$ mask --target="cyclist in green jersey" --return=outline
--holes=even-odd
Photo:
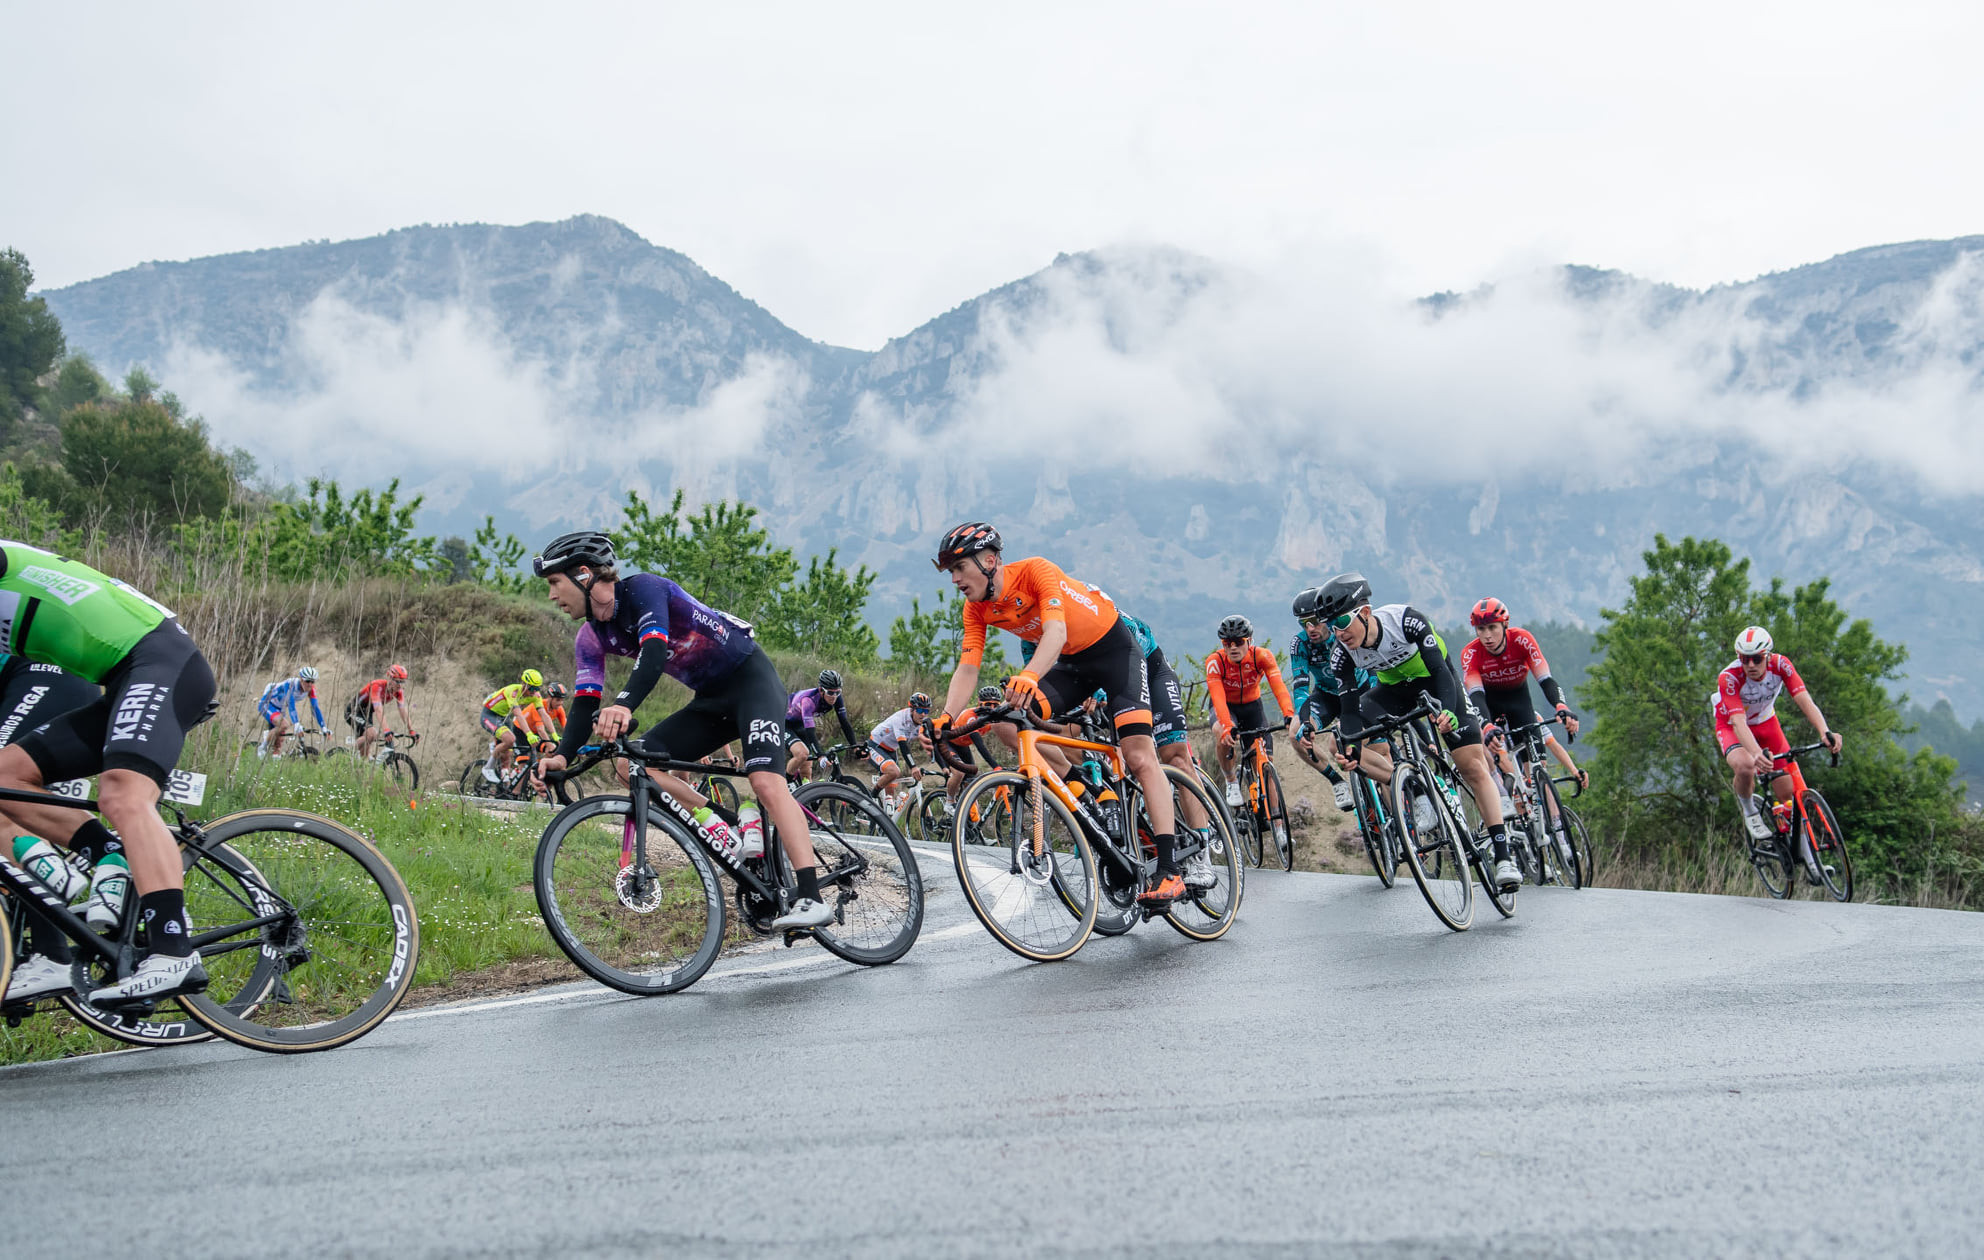
[[[213,714],[217,689],[213,672],[173,613],[122,582],[87,566],[18,542],[0,540],[0,650],[58,667],[105,688],[102,698],[56,718],[0,751],[0,787],[41,792],[46,784],[98,775],[102,821],[74,809],[10,802],[0,804],[0,813],[16,827],[82,853],[93,866],[122,847],[139,897],[138,911],[149,951],[129,978],[91,992],[90,1001],[108,1007],[204,989],[207,977],[187,932],[181,863],[175,843],[156,807],[182,750],[187,731]],[[35,934],[43,954],[26,962],[41,978],[40,997],[70,990],[67,942],[48,924]]]

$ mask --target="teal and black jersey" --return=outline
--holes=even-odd
[[[1289,647],[1292,694],[1298,721],[1316,729],[1322,729],[1338,716],[1335,700],[1342,692],[1342,684],[1330,667],[1330,657],[1335,644],[1331,637],[1319,642],[1312,641],[1304,628],[1298,625]],[[1355,691],[1361,691],[1370,685],[1370,677],[1362,668],[1355,668]]]

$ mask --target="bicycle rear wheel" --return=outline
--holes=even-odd
[[[395,781],[409,791],[418,791],[420,779],[418,768],[411,757],[404,753],[395,751],[388,756],[385,762],[385,768]]]
[[[1011,951],[1037,962],[1067,958],[1081,948],[1095,927],[1100,891],[1095,860],[1084,833],[1056,796],[1046,790],[1036,792],[1026,776],[1014,771],[994,771],[980,775],[966,788],[951,835],[954,861],[968,905],[994,938]],[[966,823],[976,808],[981,811],[981,824],[969,835]]]
[[[1828,803],[1816,789],[1806,789],[1801,798],[1807,825],[1807,837],[1813,848],[1824,886],[1836,901],[1843,903],[1851,901],[1853,889],[1853,875],[1850,857],[1837,821]]]
[[[1435,770],[1436,776],[1453,775],[1446,780],[1461,803],[1461,811],[1456,820],[1461,832],[1464,851],[1473,865],[1483,892],[1503,918],[1512,917],[1515,909],[1516,890],[1502,891],[1494,880],[1492,848],[1478,803],[1464,781],[1448,768]],[[1508,822],[1504,819],[1505,842],[1509,845],[1511,859],[1525,878],[1531,878],[1523,855],[1518,854],[1517,847],[1523,843],[1523,836],[1508,836]],[[1454,798],[1443,795],[1442,804],[1450,813]]]
[[[1423,771],[1413,765],[1396,767],[1391,785],[1394,821],[1406,839],[1401,855],[1427,903],[1441,922],[1454,931],[1465,931],[1472,925],[1473,889],[1458,822],[1453,819],[1437,788],[1426,780]],[[1422,834],[1419,823],[1422,813],[1432,825],[1431,834]]]
[[[1566,809],[1546,768],[1539,765],[1532,771],[1532,833],[1540,832],[1540,846],[1546,871],[1573,889],[1584,887],[1585,875],[1576,837],[1570,827]]]
[[[499,785],[489,781],[483,774],[488,759],[484,758],[472,761],[463,771],[459,783],[460,795],[467,796],[488,797],[496,794]]]
[[[1775,833],[1768,840],[1758,840],[1750,836],[1746,830],[1743,835],[1753,867],[1770,896],[1775,899],[1787,899],[1795,889],[1796,862],[1783,836]],[[1775,820],[1767,808],[1763,814],[1775,830]]]
[[[834,925],[814,930],[813,934],[825,949],[850,962],[869,966],[889,964],[904,955],[916,941],[923,920],[924,894],[918,865],[905,837],[870,796],[833,783],[809,784],[794,795],[822,821],[810,829],[817,859],[822,898],[835,909]],[[827,823],[819,806],[835,796],[844,801],[843,824]]]
[[[1195,940],[1208,941],[1222,937],[1232,926],[1244,896],[1244,873],[1240,865],[1239,850],[1208,794],[1195,776],[1188,776],[1175,767],[1165,766],[1165,774],[1172,784],[1174,796],[1174,816],[1178,821],[1180,843],[1186,842],[1184,799],[1190,795],[1207,814],[1211,830],[1204,853],[1216,879],[1211,887],[1191,892],[1188,897],[1172,903],[1165,918],[1175,930]]]
[[[210,982],[207,993],[177,998],[189,1016],[226,1040],[267,1052],[297,1054],[345,1045],[375,1028],[400,1004],[413,981],[420,946],[417,917],[404,883],[388,861],[365,840],[329,819],[294,811],[252,809],[207,824],[187,880],[187,912]]]
[[[1361,774],[1353,774],[1352,781],[1356,822],[1369,860],[1383,887],[1389,889],[1395,885],[1398,856],[1396,839],[1390,834],[1381,799],[1376,784]]]
[[[641,997],[673,992],[691,985],[711,967],[722,948],[725,914],[721,884],[711,859],[674,819],[652,806],[648,812],[644,867],[632,864],[632,801],[627,795],[587,797],[561,811],[546,829],[535,855],[533,881],[540,912],[555,942],[578,967],[603,984]]]
[[[707,790],[704,794],[711,803],[719,805],[734,814],[739,808],[739,793],[733,781],[725,777],[712,775],[706,778]]]
[[[1264,855],[1271,850],[1285,872],[1293,870],[1295,847],[1288,818],[1286,798],[1278,768],[1270,761],[1263,765],[1262,786],[1262,802],[1267,821],[1262,842]]]

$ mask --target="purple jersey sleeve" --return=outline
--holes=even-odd
[[[588,624],[580,629],[575,641],[575,696],[601,697],[605,683],[604,652],[592,625]]]

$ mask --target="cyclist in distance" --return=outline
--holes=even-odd
[[[264,728],[257,756],[280,755],[283,739],[297,724],[297,703],[307,696],[319,735],[328,734],[317,692],[318,670],[305,664],[294,675],[270,684],[260,695],[257,702],[257,713],[263,719]]]
[[[1753,625],[1743,630],[1734,643],[1738,658],[1721,672],[1712,702],[1716,742],[1732,772],[1732,786],[1749,832],[1756,840],[1768,840],[1774,832],[1769,821],[1763,818],[1754,795],[1756,774],[1769,770],[1777,758],[1790,750],[1774,709],[1779,693],[1788,693],[1819,738],[1837,755],[1844,743],[1840,733],[1831,730],[1789,658],[1773,651],[1773,639],[1765,628]],[[1775,780],[1773,789],[1779,800],[1789,800],[1794,787],[1789,776]],[[1816,863],[1807,837],[1802,856],[1817,879]]]
[[[371,681],[349,703],[346,710],[347,721],[355,733],[355,752],[361,758],[369,756],[380,735],[380,721],[389,700],[397,704],[403,732],[411,737],[415,733],[411,727],[408,698],[405,689],[408,672],[405,666],[395,663],[390,666],[385,677]]]
[[[856,733],[845,704],[841,674],[832,669],[824,669],[818,676],[816,686],[792,693],[788,700],[785,719],[788,752],[787,775],[802,780],[811,773],[813,759],[820,755],[817,731],[818,714],[831,707],[839,723],[847,744],[857,746],[863,742]]]
[[[1219,761],[1226,780],[1227,805],[1237,808],[1243,804],[1235,764],[1238,752],[1237,729],[1256,729],[1269,725],[1261,690],[1264,679],[1268,683],[1284,717],[1292,721],[1296,710],[1272,652],[1252,644],[1253,628],[1249,619],[1236,613],[1223,619],[1216,630],[1222,647],[1206,657],[1205,669],[1208,697],[1214,716]],[[1273,754],[1272,736],[1261,736],[1266,752]]]
[[[1492,847],[1493,877],[1500,888],[1512,889],[1521,885],[1521,872],[1511,858],[1497,791],[1484,746],[1479,715],[1465,695],[1442,639],[1422,613],[1404,603],[1372,608],[1370,584],[1359,573],[1338,574],[1320,588],[1315,612],[1327,619],[1336,642],[1329,661],[1346,701],[1340,715],[1344,739],[1353,740],[1364,725],[1363,708],[1367,702],[1379,713],[1397,717],[1415,708],[1424,694],[1439,704],[1434,719],[1487,827]],[[1368,687],[1356,681],[1360,668],[1370,676]]]
[[[1152,885],[1140,895],[1147,902],[1173,901],[1187,892],[1177,860],[1173,798],[1152,738],[1151,695],[1141,647],[1109,598],[1094,586],[1075,581],[1042,557],[1005,562],[1001,535],[989,523],[973,522],[954,527],[941,541],[933,564],[947,573],[963,598],[961,653],[941,712],[932,721],[940,734],[970,706],[976,689],[988,626],[1005,629],[1037,645],[1031,664],[1012,677],[1005,691],[1008,702],[1044,718],[1070,707],[1096,688],[1103,689],[1127,770],[1142,788],[1158,857]]]
[[[549,718],[552,724],[553,739],[562,739],[563,732],[568,721],[567,702],[569,695],[568,688],[561,682],[554,681],[547,685],[544,695],[543,711]]]
[[[1464,684],[1473,703],[1489,720],[1483,735],[1493,741],[1497,734],[1494,723],[1508,730],[1538,721],[1527,685],[1532,674],[1569,734],[1576,735],[1579,726],[1535,638],[1523,628],[1510,626],[1510,612],[1498,598],[1486,597],[1473,606],[1470,618],[1476,636],[1463,647],[1461,663]],[[1588,775],[1577,767],[1564,746],[1546,728],[1545,743],[1552,756],[1583,786],[1588,786]],[[1496,755],[1501,768],[1512,775],[1519,774],[1505,741],[1496,740]]]
[[[867,744],[869,761],[878,776],[873,788],[879,794],[887,794],[901,777],[904,766],[913,764],[908,755],[911,742],[919,736],[921,724],[929,719],[933,706],[932,698],[920,691],[912,694],[906,706],[890,715],[870,731]]]
[[[171,611],[98,570],[17,542],[0,540],[0,648],[33,662],[55,666],[104,689],[94,700],[57,716],[0,750],[0,787],[41,793],[51,783],[97,775],[101,819],[73,809],[16,802],[0,803],[0,812],[16,827],[81,854],[93,869],[121,851],[136,889],[145,954],[129,977],[90,992],[89,1001],[107,1006],[202,990],[208,979],[187,930],[180,851],[156,808],[190,729],[212,715],[217,690],[213,671]],[[30,968],[31,997],[70,991],[72,954],[55,927],[24,906],[42,954],[15,971]],[[49,886],[58,896],[73,897],[73,883],[88,882],[57,855],[54,863],[29,863],[41,879],[69,877]]]
[[[1292,606],[1299,626],[1289,648],[1293,695],[1299,722],[1294,743],[1296,753],[1330,780],[1337,808],[1347,812],[1353,808],[1352,793],[1336,764],[1339,752],[1333,731],[1339,723],[1339,681],[1327,665],[1333,646],[1327,621],[1315,613],[1322,589],[1316,586],[1299,593]],[[1364,770],[1380,782],[1389,782],[1389,762],[1380,745],[1366,745],[1361,760]],[[1359,668],[1360,687],[1368,687],[1370,681]],[[1320,755],[1314,745],[1318,736],[1324,741]]]
[[[491,737],[490,764],[484,764],[484,778],[493,782],[512,767],[515,747],[519,736],[529,736],[522,724],[523,710],[538,702],[543,682],[541,671],[526,668],[521,674],[519,682],[507,685],[490,694],[483,702],[480,717],[482,727]]]
[[[697,601],[672,580],[653,574],[619,575],[612,541],[599,531],[580,531],[555,537],[533,561],[533,572],[547,580],[549,599],[572,620],[584,622],[575,639],[575,692],[570,721],[558,750],[538,763],[535,778],[563,769],[584,743],[617,739],[633,729],[634,713],[666,673],[692,691],[690,701],[647,731],[641,741],[647,752],[679,761],[694,761],[741,737],[744,770],[764,815],[771,820],[795,874],[799,897],[786,913],[773,921],[773,928],[818,928],[832,921],[834,911],[821,900],[816,856],[805,816],[783,776],[786,753],[782,724],[787,696],[774,664],[754,640],[750,624]],[[606,654],[635,658],[632,674],[611,701],[602,708]],[[677,780],[666,790],[693,810],[706,806],[707,800]]]

